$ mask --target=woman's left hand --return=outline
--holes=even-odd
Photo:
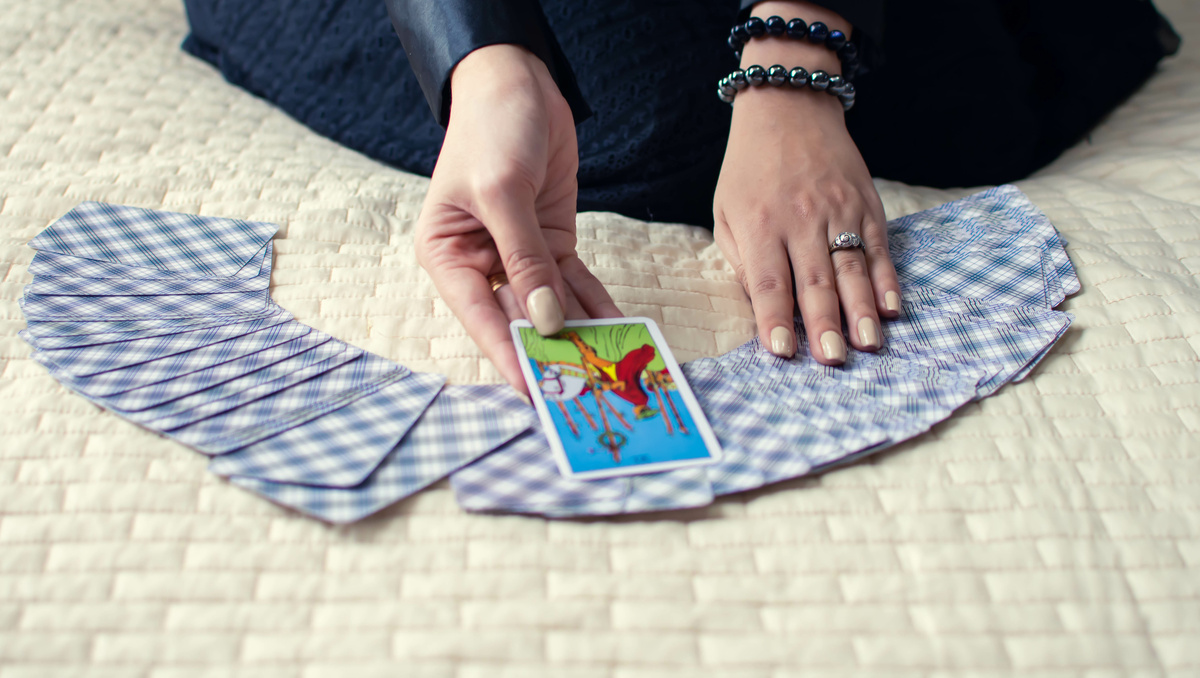
[[[889,253],[883,208],[864,161],[846,129],[841,105],[836,97],[820,92],[763,86],[742,90],[735,99],[731,131],[714,201],[715,237],[751,300],[762,344],[778,355],[789,357],[797,351],[793,320],[797,301],[814,358],[826,365],[837,365],[847,358],[841,319],[845,316],[852,346],[861,350],[874,351],[883,345],[879,317],[896,317],[900,309],[899,286]],[[830,242],[841,232],[860,234],[866,249],[829,252]]]

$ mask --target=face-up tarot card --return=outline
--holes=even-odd
[[[654,473],[714,463],[720,459],[720,447],[702,411],[654,321],[643,317],[602,320],[568,321],[563,331],[548,337],[541,336],[527,321],[513,321],[511,329],[524,375],[562,475],[582,480]]]

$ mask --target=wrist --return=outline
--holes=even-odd
[[[751,87],[739,93],[733,107],[731,129],[762,129],[763,125],[791,128],[802,126],[820,129],[845,128],[843,106],[837,98],[822,92],[769,87]]]
[[[799,65],[810,72],[821,70],[831,74],[840,74],[842,70],[841,64],[836,54],[822,46],[790,41],[756,41],[744,47],[739,67],[743,69],[755,64],[761,65],[765,68],[778,64],[790,70]]]
[[[557,93],[556,87],[544,62],[530,51],[518,45],[506,44],[497,44],[482,47],[471,52],[458,63],[451,74],[450,83],[452,98],[456,100],[510,96],[514,93],[539,89],[544,90],[547,84]]]

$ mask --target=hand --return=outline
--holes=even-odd
[[[847,356],[841,320],[844,313],[852,345],[861,350],[875,351],[883,345],[879,317],[898,317],[900,308],[899,285],[889,254],[883,207],[862,157],[845,127],[843,109],[837,98],[821,92],[764,86],[744,89],[735,98],[730,136],[714,200],[714,236],[751,300],[761,343],[778,356],[790,357],[797,351],[793,308],[798,303],[813,358],[826,365],[842,364]],[[755,40],[745,47],[742,67],[755,63],[768,67],[777,63],[840,72],[838,61],[826,48],[795,41]],[[755,6],[756,17],[774,14],[809,17],[849,33],[850,27],[841,17],[808,3],[765,2]],[[828,253],[829,244],[841,232],[859,233],[867,249]]]
[[[527,392],[508,327],[509,320],[528,317],[543,336],[561,330],[565,318],[620,317],[607,291],[577,257],[575,227],[578,156],[572,113],[542,61],[524,49],[510,45],[494,45],[474,51],[458,64],[451,78],[452,106],[446,136],[416,228],[416,251],[419,264],[428,271],[440,295],[505,379],[520,392]],[[494,293],[486,278],[505,272],[510,283]]]
[[[883,207],[859,152],[846,130],[837,98],[818,92],[756,89],[741,91],[735,103],[730,137],[715,197],[715,237],[751,299],[761,340],[776,355],[790,357],[796,350],[792,308],[797,300],[813,356],[824,364],[840,364],[847,357],[840,319],[844,312],[852,345],[861,350],[877,350],[882,344],[879,316],[896,317],[899,310],[899,285],[889,255]],[[867,251],[827,252],[830,241],[843,231],[861,234]]]

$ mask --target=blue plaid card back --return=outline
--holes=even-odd
[[[711,504],[714,495],[703,468],[685,469],[663,473],[585,481],[566,478],[559,471],[540,425],[535,421],[531,430],[452,475],[451,482],[458,504],[469,511],[527,513],[559,518],[608,515],[699,507]]]
[[[55,350],[42,350],[43,364],[52,364],[56,370],[78,377],[92,376],[104,372],[140,364],[176,355],[247,335],[291,321],[284,316],[274,316],[266,319],[187,331],[148,338]]]
[[[175,213],[85,201],[45,229],[28,244],[35,249],[100,261],[190,275],[227,277],[236,274],[271,238],[278,229],[274,224]]]
[[[1037,248],[1006,248],[957,253],[932,250],[918,250],[902,253],[894,258],[894,265],[903,291],[909,286],[919,286],[994,304],[1000,304],[1051,307],[1042,265],[1042,251]]]
[[[268,290],[251,292],[146,296],[48,296],[25,292],[23,308],[27,318],[34,320],[112,321],[121,320],[197,318],[203,319],[221,315],[246,316],[264,315],[270,310]]]
[[[337,488],[358,486],[372,473],[433,402],[446,380],[439,375],[417,373],[388,385],[346,406],[266,439],[213,458],[208,469],[217,475],[247,477],[271,482]],[[456,431],[449,429],[441,432],[446,439],[453,439]]]
[[[268,241],[256,254],[231,276],[199,276],[163,271],[158,269],[135,266],[128,266],[42,251],[37,252],[30,263],[29,270],[36,280],[50,278],[86,279],[100,282],[117,280],[195,282],[212,281],[241,282],[270,276],[273,260],[273,241]]]
[[[313,330],[309,327],[293,321],[274,326],[251,334],[231,339],[163,359],[108,371],[91,377],[76,377],[56,368],[52,363],[47,365],[58,379],[73,389],[93,398],[104,398],[140,387],[162,382],[211,368],[273,347],[305,335]],[[35,359],[46,364],[45,358],[39,352],[34,354]]]
[[[103,332],[86,334],[39,336],[36,332],[56,323],[44,323],[30,322],[28,327],[20,332],[19,335],[39,351],[49,351],[80,348],[112,343],[119,343],[219,327],[229,323],[228,319],[218,318],[205,323],[168,326],[129,332]],[[269,321],[280,323],[295,319],[291,314],[275,306],[275,312],[257,319],[264,322]]]
[[[336,489],[270,482],[255,478],[236,476],[229,479],[232,483],[261,495],[277,503],[331,523],[349,523],[375,513],[414,493],[520,435],[535,421],[533,412],[508,386],[447,386],[374,472],[361,484],[346,489]],[[216,457],[214,465],[223,458]]]
[[[27,326],[24,331],[36,341],[50,338],[69,346],[86,345],[92,335],[105,335],[147,332],[169,333],[173,332],[245,321],[250,320],[244,315],[216,315],[208,317],[174,318],[131,320],[98,321],[58,320],[47,321],[27,318]],[[268,306],[262,313],[253,314],[254,318],[265,318],[269,316],[288,313],[282,308],[270,302]],[[20,303],[24,311],[23,299]],[[106,339],[104,343],[113,339]]]
[[[1079,282],[1059,234],[1045,215],[1016,186],[1006,185],[993,188],[965,198],[889,222],[889,239],[893,256],[910,250],[929,249],[964,251],[1013,247],[1036,247],[1044,251],[1055,277],[1060,279],[1064,297],[1079,291]]]
[[[246,404],[238,408],[167,432],[169,436],[209,455],[224,454],[267,438],[343,407],[392,383],[404,379],[412,374],[408,369],[368,353],[357,359],[314,378]]]
[[[265,292],[269,286],[270,276],[266,275],[252,278],[239,279],[227,278],[198,280],[172,279],[145,280],[139,279],[103,279],[60,277],[36,277],[27,287],[30,293],[48,296],[138,296],[185,295]]]
[[[166,430],[176,428],[232,409],[300,382],[358,358],[363,352],[316,330],[276,348],[288,355],[277,362],[239,377],[163,402],[160,398],[174,395],[169,388],[156,388],[170,383],[166,382],[116,395],[108,400],[107,404],[132,420]]]
[[[989,395],[1034,363],[1052,346],[1071,324],[1071,318],[1066,314],[1051,311],[1042,316],[1037,326],[1032,328],[1018,328],[1008,325],[977,321],[969,317],[918,305],[903,300],[901,318],[882,323],[885,345],[895,348],[899,345],[922,347],[921,352],[936,356],[962,356],[972,359],[982,368],[994,368],[994,375],[979,385],[980,396]]]

